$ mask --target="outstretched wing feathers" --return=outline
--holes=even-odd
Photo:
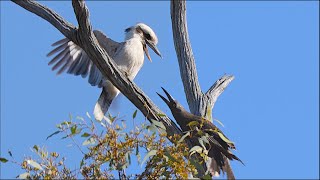
[[[59,54],[55,56],[48,64],[48,65],[52,65],[54,63],[58,60],[61,59],[62,56],[63,58],[65,50],[67,50],[66,47],[67,49],[68,45],[66,42],[65,44],[63,44],[55,49],[49,53],[48,54],[47,56],[50,56],[55,53],[60,51],[62,52],[58,53]]]
[[[93,31],[100,45],[107,51],[108,55],[111,55],[109,56],[114,57],[115,54],[121,45],[122,43],[117,42],[109,38],[102,32],[98,30],[95,30]]]
[[[70,41],[66,38],[64,38],[52,44],[52,46],[55,46],[61,44],[65,44],[63,43]]]
[[[77,66],[77,63],[78,65],[81,57],[82,57],[82,53],[79,51],[77,51],[74,56],[75,58],[73,62],[71,64],[67,72],[69,74],[73,74],[77,71],[75,71]]]
[[[93,63],[87,55],[84,50],[68,39],[64,38],[52,44],[52,46],[58,46],[48,53],[47,56],[51,56],[54,55],[53,59],[47,65],[53,65],[52,69],[53,71],[57,70],[58,75],[66,71],[66,69],[68,74],[72,74],[77,76],[80,75],[85,78],[89,75],[88,82],[93,86],[97,86],[101,87],[101,84],[103,77],[101,73],[98,69]],[[115,54],[119,48],[121,44],[109,38],[104,34],[100,31],[94,29],[94,33],[99,43],[106,51],[113,58]]]
[[[94,66],[91,68],[91,72],[89,76],[89,82],[92,86],[96,86],[99,85],[102,79],[102,77],[101,73],[96,66]]]
[[[47,58],[48,57],[59,51],[60,51],[66,48],[68,44],[67,42],[70,41],[66,38],[65,38],[63,39],[62,39],[52,44],[53,47],[59,45],[59,46],[54,49],[47,54]]]

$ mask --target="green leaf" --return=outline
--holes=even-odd
[[[88,137],[92,134],[89,134],[85,132],[85,133],[82,134],[81,137]]]
[[[151,152],[150,150],[144,158],[141,164],[141,167],[145,161],[150,157],[156,155],[157,151],[158,150],[151,150]]]
[[[191,127],[192,126],[198,126],[199,124],[200,123],[196,121],[192,121],[188,123],[187,126]]]
[[[126,155],[126,159],[128,163],[128,166],[131,165],[131,157],[129,152],[127,152]]]
[[[138,155],[139,153],[139,145],[137,141],[136,146],[136,153],[134,154]]]
[[[164,155],[163,156],[165,159],[167,163],[169,160],[168,156]]]
[[[216,119],[213,120],[217,122],[223,127],[224,127],[224,125],[220,120]]]
[[[201,178],[201,179],[210,180],[213,178],[208,174],[206,174],[206,175]]]
[[[112,114],[108,113],[108,118],[112,121],[110,122],[114,122],[117,117],[116,116],[112,116]]]
[[[17,176],[16,178],[21,179],[27,179],[31,176],[30,175],[28,172],[24,172],[26,173],[23,173]]]
[[[202,152],[203,148],[199,146],[195,146],[191,148],[189,152],[190,154],[190,156],[195,153],[198,152],[200,154]]]
[[[220,138],[227,143],[231,144],[235,144],[231,141],[220,132],[217,132]]]
[[[141,157],[139,151],[139,144],[140,143],[136,142],[136,150],[135,154],[137,157],[138,164],[140,164]]]
[[[111,125],[113,121],[110,119],[106,117],[104,117],[104,120],[110,125]],[[106,127],[106,125],[103,126]]]
[[[158,132],[157,131],[157,127],[153,124],[149,125],[145,128],[153,132],[154,133]]]
[[[27,163],[33,167],[39,169],[39,170],[43,170],[42,166],[36,162],[32,160],[27,160]]]
[[[187,133],[183,135],[177,143],[179,144],[180,143],[183,141],[184,141],[184,139],[188,136],[190,136],[190,131],[187,132]]]
[[[89,138],[82,143],[83,146],[90,145],[92,145],[96,143],[95,139],[92,137]]]
[[[82,159],[80,163],[80,169],[84,164],[84,160]]]
[[[207,150],[205,144],[209,144],[210,146],[210,144],[206,136],[202,136],[201,138],[198,138],[198,140],[201,146],[206,150]],[[207,133],[206,135],[208,135]]]
[[[36,145],[34,145],[33,148],[34,149],[35,149],[37,153],[39,149],[40,148]]]
[[[46,140],[47,140],[53,136],[60,133],[62,131],[57,131],[53,133],[46,138]]]
[[[90,112],[86,112],[87,117],[90,119],[92,119],[89,113]]]
[[[76,134],[77,126],[78,125],[75,125],[71,127],[71,135],[72,135]]]
[[[105,123],[101,122],[100,123],[105,129],[107,127]],[[105,120],[110,124],[111,125],[109,121]]]
[[[202,138],[198,138],[198,141],[202,147],[202,148],[206,150],[206,147],[205,146]]]
[[[160,134],[165,134],[163,135],[167,136],[167,134],[166,130],[161,128],[157,128]]]
[[[166,115],[164,114],[158,113],[160,114],[156,114],[161,117],[166,117]]]
[[[47,158],[49,153],[46,151],[42,150],[41,152],[40,150],[40,154],[42,158],[43,159]]]
[[[85,121],[83,117],[80,116],[76,116],[76,119],[83,121]]]
[[[134,112],[132,117],[133,117],[134,120],[137,114],[137,110],[135,110],[135,112]]]
[[[69,121],[65,121],[60,124],[62,125],[70,125],[72,123]]]
[[[210,144],[208,138],[211,136],[207,133],[204,134],[206,135],[201,137],[203,141],[207,144]]]
[[[4,163],[8,162],[8,160],[4,158],[0,157],[0,162]]]
[[[163,123],[156,120],[151,119],[152,124],[156,125],[155,126],[164,130],[166,130],[166,128]]]
[[[197,130],[197,134],[201,136],[203,136],[204,132],[200,129],[198,127],[194,128]]]

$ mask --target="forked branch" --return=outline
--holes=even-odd
[[[191,113],[205,117],[211,119],[210,115],[207,114],[208,110],[211,111],[218,97],[224,90],[228,85],[234,78],[234,76],[226,75],[222,77],[212,85],[210,89],[204,94],[200,87],[198,80],[198,78],[195,61],[192,50],[191,45],[189,38],[187,26],[186,13],[186,0],[179,1],[171,0],[171,15],[173,35],[174,43],[177,55],[177,58],[179,63],[180,73],[184,88],[186,97],[189,107]]]

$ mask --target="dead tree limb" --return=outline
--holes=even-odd
[[[187,26],[186,13],[186,1],[179,1],[171,0],[171,15],[173,35],[174,43],[177,55],[180,71],[180,73],[183,84],[188,105],[191,113],[204,117],[211,119],[211,112],[218,97],[224,90],[228,85],[235,77],[231,75],[226,75],[222,77],[211,86],[208,91],[204,94],[201,89],[199,84],[195,61],[192,50],[191,45],[189,38]]]

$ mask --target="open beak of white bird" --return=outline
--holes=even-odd
[[[146,39],[146,44],[158,55],[162,58],[160,51],[158,49],[154,43]],[[143,46],[144,50],[144,51],[147,57],[150,61],[151,63],[152,61],[152,60],[148,51],[148,47],[147,49],[146,45]]]

